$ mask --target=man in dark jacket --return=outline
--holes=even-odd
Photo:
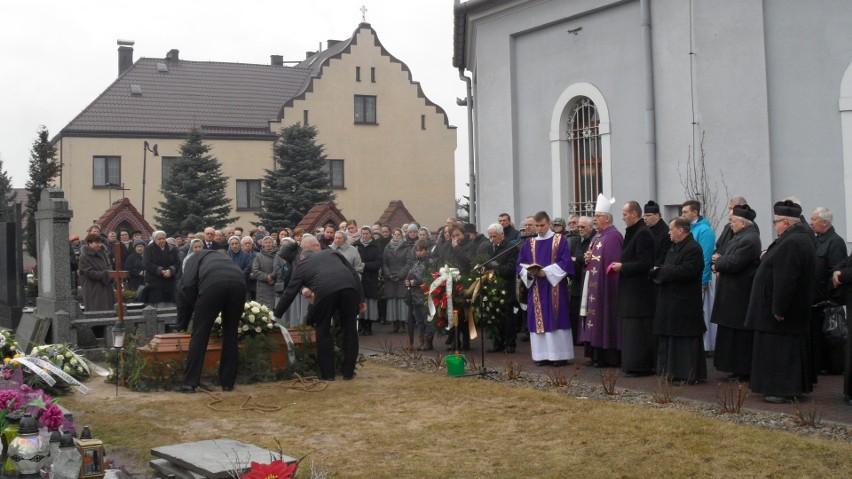
[[[503,228],[505,238],[509,243],[514,244],[518,242],[520,233],[517,229],[515,229],[512,223],[510,215],[507,213],[501,213],[498,217],[498,221]]]
[[[644,209],[643,220],[650,229],[655,241],[655,255],[656,257],[655,264],[661,264],[665,259],[666,255],[672,244],[669,234],[669,225],[661,217],[660,206],[652,200],[644,205]]]
[[[790,402],[793,398],[813,390],[808,339],[814,280],[815,246],[810,230],[801,224],[801,207],[790,200],[775,203],[773,224],[778,237],[768,248],[755,275],[746,322],[746,326],[754,330],[754,345],[751,376],[749,385],[752,391],[764,395],[767,402],[778,403]]]
[[[480,255],[496,259],[482,266],[486,270],[492,270],[496,276],[502,279],[505,283],[504,287],[506,291],[515,291],[516,267],[518,252],[518,248],[507,240],[499,223],[489,225],[487,232],[490,241],[479,251]],[[505,352],[511,354],[515,352],[516,348],[517,327],[516,318],[512,310],[514,301],[508,301],[502,305],[498,305],[498,320],[499,337],[493,338],[493,346],[488,352]],[[473,271],[474,276],[479,271]]]
[[[649,228],[642,220],[642,209],[637,201],[628,201],[621,210],[626,227],[620,262],[611,263],[612,270],[620,274],[617,311],[622,320],[622,336],[621,366],[626,375],[635,377],[652,374],[655,367],[655,339],[653,331],[653,321],[655,309],[655,289],[648,275],[655,262],[655,245],[653,236]]]
[[[835,287],[842,288],[842,291],[846,305],[852,305],[852,256],[849,256],[836,266],[832,276],[832,282]],[[852,406],[852,321],[847,321],[847,335],[845,353],[845,366],[843,386],[844,400],[845,404]]]
[[[588,250],[592,240],[596,233],[594,228],[592,218],[585,216],[578,218],[578,234],[568,238],[570,251],[572,256],[574,267],[574,277],[569,288],[570,298],[569,304],[571,309],[570,320],[572,328],[573,345],[578,346],[583,344],[578,339],[578,334],[581,326],[580,315],[583,288],[586,271],[586,263],[584,254]]]
[[[713,271],[718,274],[716,289],[711,321],[718,325],[714,361],[716,369],[730,373],[728,380],[748,381],[751,372],[753,335],[752,331],[745,326],[746,317],[754,276],[760,261],[761,247],[759,232],[754,224],[756,213],[747,204],[733,206],[729,224],[731,236],[713,256]]]
[[[199,384],[211,330],[217,315],[222,314],[222,348],[219,375],[223,391],[232,391],[236,380],[238,360],[237,327],[243,312],[245,298],[245,282],[242,272],[230,258],[213,250],[202,250],[190,256],[186,263],[184,273],[178,288],[178,322],[184,324],[191,316],[193,323],[193,331],[189,346],[185,370],[183,385],[178,388],[178,392],[193,393]]]
[[[302,258],[295,270],[288,285],[274,311],[275,318],[280,318],[294,300],[297,294],[301,294],[307,298],[313,298],[313,307],[308,319],[315,324],[317,343],[317,359],[321,380],[335,380],[334,351],[334,340],[331,326],[332,318],[336,313],[342,329],[343,339],[343,356],[342,373],[345,380],[353,380],[355,373],[355,365],[358,353],[357,315],[363,304],[363,290],[357,273],[348,261],[339,253],[333,250],[322,250],[319,241],[311,235],[304,235],[301,242]]]
[[[846,242],[837,234],[832,224],[833,214],[827,208],[819,207],[812,212],[810,225],[815,234],[816,246],[815,276],[813,298],[813,309],[811,319],[811,342],[813,371],[815,375],[822,371],[826,371],[830,374],[840,374],[844,367],[843,343],[833,344],[827,341],[822,331],[823,309],[828,305],[827,301],[839,299],[829,297],[833,287],[831,279],[836,266],[846,258],[847,254]]]
[[[657,373],[668,377],[676,384],[693,384],[707,379],[706,362],[702,336],[705,330],[703,317],[702,294],[701,284],[704,266],[703,250],[690,233],[690,220],[683,217],[677,217],[670,222],[670,234],[673,245],[669,250],[662,265],[654,267],[652,274],[653,282],[659,285],[654,322],[654,333],[657,337]]]

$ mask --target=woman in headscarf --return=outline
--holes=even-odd
[[[356,248],[350,244],[348,234],[344,231],[337,231],[335,234],[334,241],[331,248],[337,251],[347,259],[347,260],[359,274],[363,271],[363,265],[359,254]]]
[[[275,302],[276,306],[288,283],[292,273],[292,266],[290,262],[286,260],[279,254],[275,254],[273,261],[273,275],[275,276],[276,280],[274,287],[275,293]],[[285,247],[285,245],[291,245],[295,246],[295,240],[288,236],[281,238],[279,251]]]
[[[400,228],[393,228],[391,240],[385,248],[383,255],[384,296],[387,301],[387,320],[393,324],[393,332],[398,333],[403,322],[407,321],[408,315],[408,307],[405,302],[408,291],[404,283],[413,259],[413,250],[407,243]]]
[[[159,308],[175,306],[175,289],[176,281],[181,265],[176,249],[171,248],[166,241],[166,235],[164,231],[159,230],[152,233],[152,241],[147,245],[143,254],[143,265],[148,284],[147,297],[147,303]]]
[[[370,228],[365,226],[361,228],[361,238],[356,246],[363,265],[363,269],[361,277],[362,286],[366,300],[367,307],[366,311],[362,314],[359,323],[359,333],[363,335],[372,335],[372,322],[378,320],[379,274],[383,264],[382,250],[374,239]]]
[[[252,271],[256,281],[256,301],[261,304],[271,308],[275,307],[275,286],[276,279],[273,273],[274,268],[275,244],[275,239],[271,236],[265,236],[262,240],[262,248],[260,252],[255,255],[252,267]]]
[[[143,252],[146,244],[144,240],[134,240],[132,243],[132,248],[127,257],[126,263],[122,265],[128,270],[128,290],[136,291],[144,282],[144,269],[142,263]]]
[[[86,243],[81,249],[81,253],[79,261],[79,272],[82,289],[84,308],[88,311],[108,311],[113,309],[115,298],[113,290],[113,280],[108,273],[112,269],[110,260],[103,248],[103,240],[98,233],[89,233],[85,239]]]
[[[204,241],[199,239],[194,238],[190,242],[188,252],[182,261],[182,266],[181,270],[183,271],[183,267],[184,267],[187,261],[193,253],[195,253],[204,249]]]
[[[310,304],[308,299],[300,294],[296,296],[293,302],[283,315],[282,321],[284,325],[291,328],[304,325]],[[294,231],[294,237],[295,243],[287,242],[282,244],[279,249],[278,254],[286,263],[290,265],[290,278],[299,266],[299,257],[301,253],[300,242],[305,235],[304,230],[297,227]]]

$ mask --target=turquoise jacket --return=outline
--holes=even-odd
[[[703,250],[704,262],[704,268],[702,278],[702,286],[708,285],[712,277],[711,265],[713,252],[715,247],[716,235],[707,219],[699,215],[699,219],[691,225],[691,232],[694,238],[699,244]]]

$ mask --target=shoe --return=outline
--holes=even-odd
[[[174,386],[173,391],[176,392],[188,394],[192,394],[196,392],[196,388],[194,386],[186,385],[184,385]]]
[[[357,374],[353,372],[351,375],[345,375],[344,374],[343,379],[347,381],[353,380],[356,375]]]
[[[568,365],[569,363],[569,361],[565,360],[558,360],[553,362],[550,364],[554,367],[563,367]]]
[[[542,360],[538,361],[535,361],[535,365],[540,367],[547,366],[551,364],[551,361],[547,360]]]
[[[792,402],[792,398],[787,396],[781,396],[767,395],[763,397],[765,401],[770,403],[777,404],[786,404]]]
[[[208,381],[200,381],[198,387],[204,390],[208,391],[212,391],[215,389],[213,384]]]
[[[493,348],[489,348],[485,351],[488,353],[494,353],[503,352],[506,350],[502,347],[491,347]]]
[[[232,386],[222,386],[222,391],[225,392],[232,392],[234,389],[234,387]]]
[[[514,354],[516,351],[515,347],[511,347],[511,346],[505,348],[505,353],[510,354]]]

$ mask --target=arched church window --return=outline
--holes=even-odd
[[[569,207],[570,212],[593,217],[597,195],[602,191],[602,157],[599,127],[600,120],[594,103],[588,97],[580,97],[572,108],[567,127],[567,136],[570,146],[574,188],[574,203]]]

